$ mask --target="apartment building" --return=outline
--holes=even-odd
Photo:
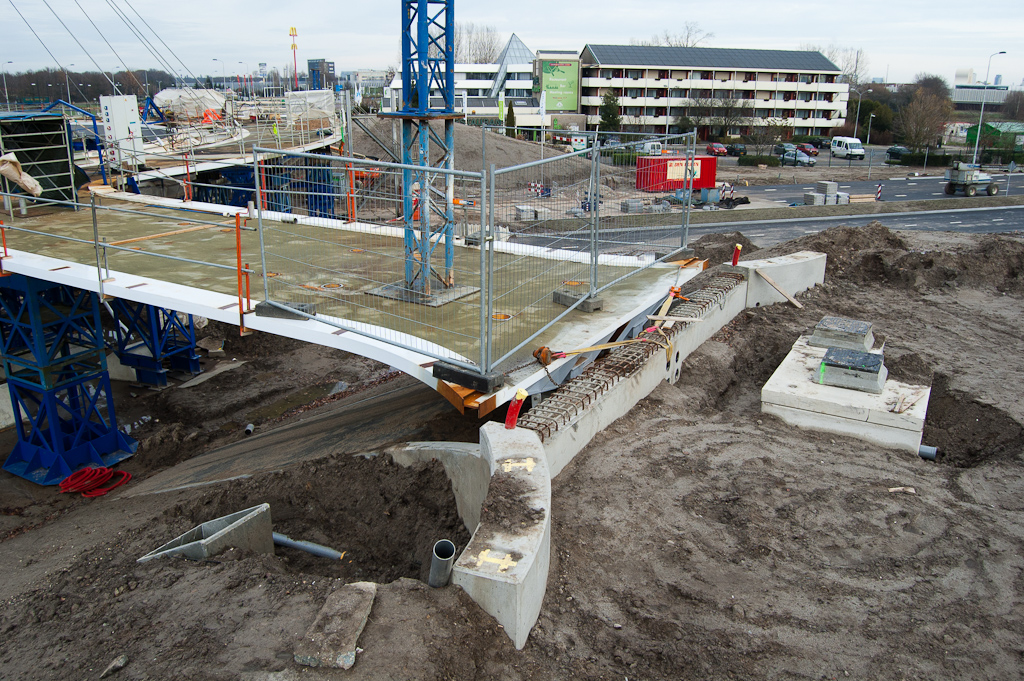
[[[748,133],[751,128],[774,120],[788,127],[795,135],[827,135],[831,129],[845,124],[850,86],[839,81],[840,69],[818,52],[802,51],[602,45],[585,45],[580,57],[581,113],[586,115],[588,129],[597,129],[600,119],[600,106],[605,92],[614,92],[619,100],[623,130],[646,133],[681,132],[685,121],[697,127],[701,136],[736,136]]]

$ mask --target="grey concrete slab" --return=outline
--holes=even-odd
[[[355,665],[358,639],[364,628],[371,611],[376,592],[377,584],[370,582],[357,582],[343,586],[330,594],[318,615],[301,640],[296,644],[293,657],[296,663],[307,666],[349,669]]]

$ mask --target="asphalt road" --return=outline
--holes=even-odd
[[[867,168],[869,165],[880,170],[883,174],[891,170],[890,175],[900,171],[901,166],[895,166],[888,168],[885,164],[885,154],[888,146],[865,147],[867,153],[864,160],[859,160],[831,157],[829,149],[821,149],[818,156],[812,157],[816,162],[816,167],[858,167]],[[737,157],[719,157],[718,162],[720,166],[737,166]],[[704,152],[704,147],[698,144],[698,152]],[[753,153],[749,144],[747,153]]]
[[[952,231],[974,233],[1024,232],[1024,206],[986,207],[975,208],[816,218],[786,218],[767,220],[721,222],[690,226],[689,237],[691,241],[705,234],[740,231],[759,246],[764,247],[837,226],[862,226],[877,220],[894,230]],[[644,229],[612,231],[600,245],[602,251],[621,251],[626,245],[638,243],[679,245],[680,227],[652,227]],[[584,251],[589,250],[589,239],[585,236],[564,236],[539,235],[517,238],[515,242],[550,248]],[[736,211],[735,216],[740,217],[743,211]]]
[[[939,177],[911,177],[895,174],[900,168],[884,168],[877,179],[869,181],[851,181],[839,184],[839,191],[854,194],[875,194],[878,184],[882,184],[882,200],[906,201],[923,200],[941,200],[947,198],[965,198],[961,192],[949,197],[943,192],[947,181]],[[803,193],[814,191],[814,183],[802,184],[740,187],[735,188],[736,195],[763,199],[786,205],[793,203],[803,204]],[[999,196],[1007,196],[1007,185],[1009,181],[1009,196],[1024,193],[1024,176],[1017,174],[1011,181],[1006,173],[997,173],[991,175],[999,186]],[[979,205],[983,205],[988,196],[980,195],[975,197],[979,201]]]

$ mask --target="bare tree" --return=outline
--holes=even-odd
[[[699,128],[703,126],[711,126],[714,122],[716,100],[710,97],[705,97],[699,96],[691,98],[691,103],[687,108],[687,113],[689,118],[695,127]]]
[[[869,60],[862,48],[845,47],[832,44],[825,46],[810,44],[801,44],[798,49],[802,51],[810,51],[819,52],[841,70],[840,81],[851,84],[858,84],[866,79]]]
[[[686,21],[681,32],[673,33],[666,29],[662,34],[653,36],[648,40],[644,40],[632,38],[629,44],[643,46],[693,47],[700,47],[714,37],[714,33],[703,30],[697,22]]]
[[[1024,121],[1024,92],[1020,91],[1009,92],[1005,100],[1002,108],[1002,112],[1007,118],[1017,121]]]
[[[953,110],[949,100],[945,100],[919,87],[910,103],[903,107],[896,116],[894,122],[895,131],[901,136],[903,144],[916,150],[935,143],[942,136],[946,122],[951,117]]]
[[[784,120],[777,118],[766,118],[761,125],[752,126],[750,133],[744,138],[754,151],[754,155],[769,155],[771,147],[780,140],[785,127]]]
[[[739,126],[748,120],[751,115],[751,101],[747,100],[732,98],[726,98],[718,100],[716,108],[716,120],[722,127],[722,136],[728,136],[731,128]]]
[[[496,29],[493,25],[478,25],[472,22],[456,22],[454,30],[453,45],[455,63],[495,63],[500,53],[502,45]]]

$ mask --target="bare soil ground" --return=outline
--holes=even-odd
[[[1024,384],[1024,342],[1019,331],[1024,289],[1024,242],[1014,237],[890,231],[878,222],[865,229],[833,229],[761,251],[738,233],[707,236],[696,243],[698,255],[723,261],[739,241],[746,259],[811,248],[829,254],[826,284],[799,296],[805,309],[779,305],[746,311],[689,357],[685,381],[660,388],[596,438],[554,482],[552,566],[541,617],[524,650],[517,652],[497,625],[455,587],[431,591],[421,583],[427,546],[442,535],[466,544],[443,473],[437,466],[396,467],[384,455],[369,458],[342,453],[346,432],[338,431],[339,451],[283,470],[215,486],[140,497],[68,498],[0,473],[0,599],[0,677],[12,679],[95,678],[119,653],[130,661],[114,678],[279,679],[566,679],[1015,679],[1024,665],[1024,413],[1018,385]],[[141,478],[241,437],[245,422],[264,429],[363,398],[389,379],[388,368],[340,353],[257,335],[238,339],[213,326],[227,341],[228,356],[247,363],[193,388],[161,391],[118,390],[117,406],[144,446],[124,466]],[[796,338],[827,314],[871,320],[886,342],[886,363],[894,377],[933,383],[924,442],[941,448],[938,462],[839,436],[797,430],[759,411],[759,391]],[[269,500],[276,529],[348,551],[338,565],[286,550],[264,557],[233,551],[202,563],[174,560],[135,564],[136,558],[203,520]],[[360,578],[381,582],[355,668],[345,672],[298,668],[290,652],[332,589]],[[422,439],[475,440],[475,426],[451,410],[417,425]],[[381,425],[379,450],[395,437]],[[350,395],[327,396],[339,380]],[[498,512],[507,494],[488,501]]]

